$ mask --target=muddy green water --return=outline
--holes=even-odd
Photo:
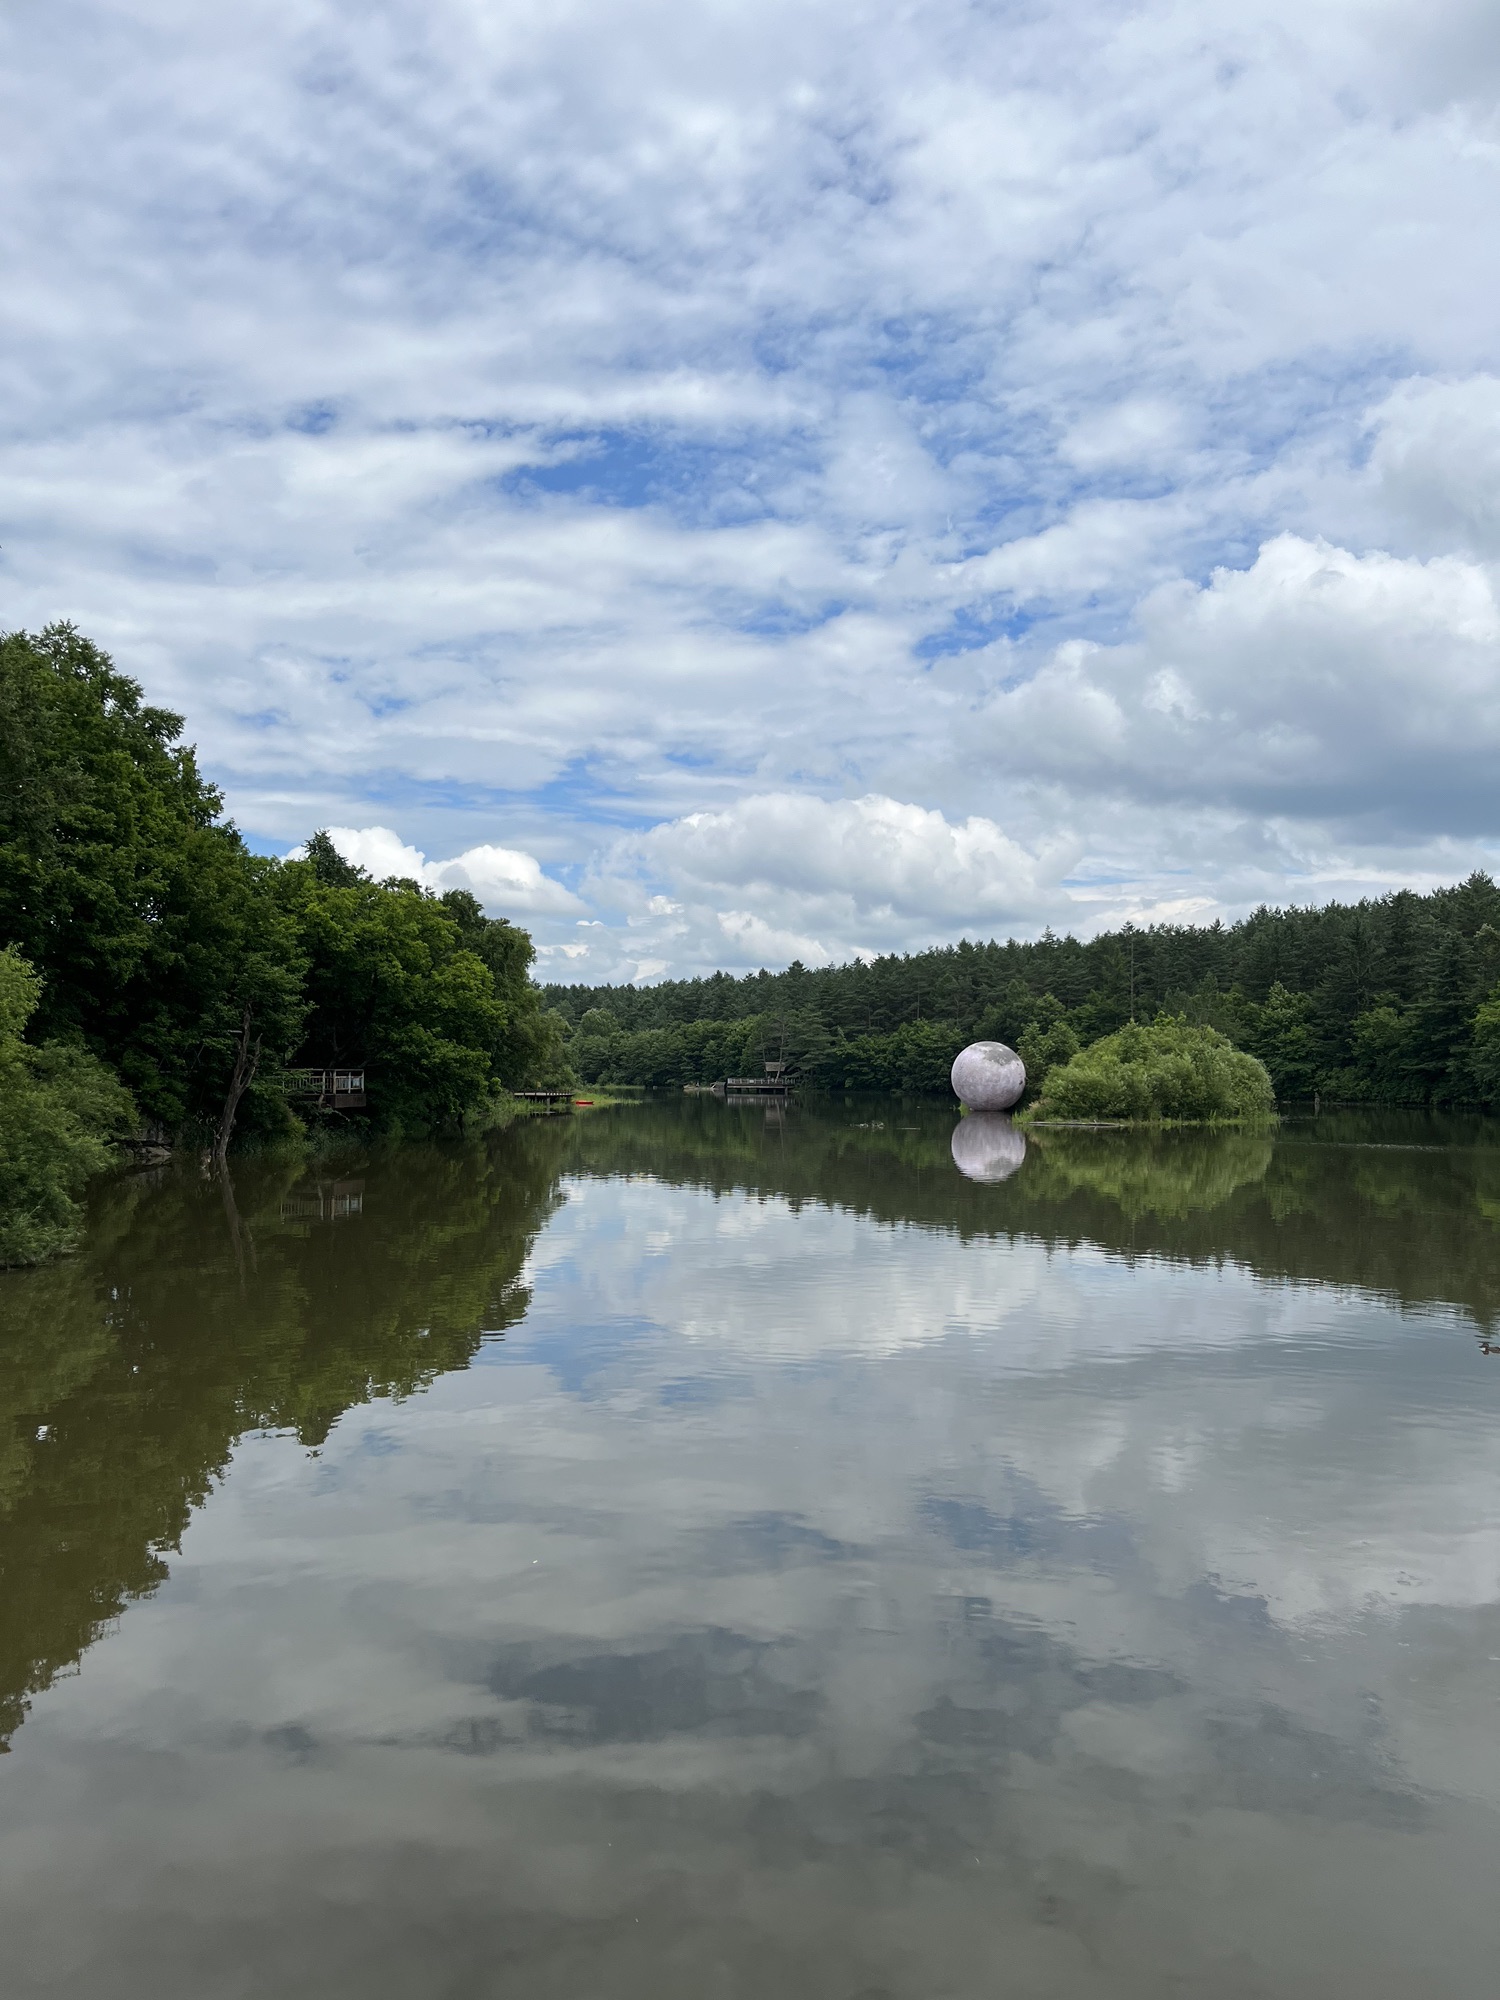
[[[187,1170],[106,1188],[75,1260],[0,1280],[0,1905],[0,1993],[102,2000],[920,2000],[1097,1996],[1484,1996],[1500,1988],[1500,1129],[1474,1122],[1342,1116],[1287,1124],[1273,1137],[1040,1132],[1022,1153],[1003,1130],[959,1135],[936,1108],[852,1102],[768,1112],[694,1098],[532,1123],[475,1144],[238,1169],[231,1193]]]

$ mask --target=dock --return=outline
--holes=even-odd
[[[723,1088],[727,1101],[783,1101],[789,1096],[790,1088],[787,1063],[778,1061],[764,1063],[764,1075],[759,1077],[731,1077],[726,1079]]]
[[[339,1110],[364,1108],[367,1104],[365,1067],[304,1068],[287,1071],[281,1083],[288,1097],[316,1099],[321,1107]]]

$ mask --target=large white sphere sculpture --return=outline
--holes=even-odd
[[[1015,1051],[1001,1042],[979,1041],[963,1049],[953,1063],[951,1073],[952,1088],[961,1102],[972,1111],[1005,1111],[1013,1107],[1023,1094],[1026,1083],[1025,1066]]]
[[[1025,1136],[1006,1114],[994,1112],[975,1112],[959,1120],[952,1135],[951,1144],[952,1157],[959,1171],[972,1181],[994,1183],[1008,1179],[1023,1163],[1026,1153]]]

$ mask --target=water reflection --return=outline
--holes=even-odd
[[[1127,1258],[1156,1257],[1196,1265],[1236,1262],[1266,1278],[1357,1287],[1406,1306],[1452,1305],[1480,1332],[1500,1332],[1500,1129],[1495,1121],[1413,1113],[1336,1114],[1283,1125],[1272,1135],[1204,1130],[1144,1131],[1035,1128],[1023,1170],[999,1185],[972,1183],[953,1170],[951,1113],[928,1106],[889,1107],[792,1105],[778,1139],[769,1141],[758,1114],[692,1099],[639,1106],[616,1118],[581,1121],[571,1135],[568,1170],[590,1176],[639,1175],[720,1195],[732,1192],[840,1207],[879,1223],[911,1224],[964,1238],[1033,1238],[1057,1245],[1091,1244]]]
[[[1488,1865],[1500,1820],[1494,1705],[1500,1642],[1500,1384],[1473,1336],[1494,1331],[1500,1154],[1485,1127],[1372,1121],[1243,1135],[1042,1132],[1003,1182],[955,1171],[951,1117],[901,1106],[740,1108],[692,1100],[532,1125],[476,1145],[236,1175],[233,1231],[219,1189],[190,1176],[111,1190],[77,1261],[0,1283],[0,1653],[14,1752],[0,1767],[0,1902],[10,1995],[411,1994],[827,1996],[1488,1994],[1493,1981]]]
[[[1005,1181],[1021,1167],[1026,1155],[1026,1138],[1006,1113],[974,1112],[959,1120],[954,1128],[950,1144],[954,1165],[970,1180],[987,1183]]]
[[[193,1509],[205,1500],[245,1431],[282,1428],[316,1448],[346,1409],[376,1397],[406,1398],[470,1359],[484,1336],[518,1322],[530,1298],[520,1274],[528,1248],[556,1204],[562,1134],[537,1133],[506,1151],[405,1149],[374,1160],[358,1178],[311,1175],[294,1164],[239,1171],[232,1185],[191,1174],[148,1174],[103,1190],[81,1255],[66,1263],[0,1278],[0,1602],[0,1745],[11,1735],[27,1705],[125,1606],[160,1583]],[[375,1213],[362,1215],[367,1186]]]

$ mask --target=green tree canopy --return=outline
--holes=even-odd
[[[70,626],[58,625],[34,637],[19,632],[0,639],[0,940],[19,949],[43,976],[36,1033],[79,1038],[119,1074],[147,1117],[170,1127],[219,1117],[247,1008],[263,1044],[282,1057],[295,1045],[301,1022],[297,941],[270,891],[275,865],[250,856],[233,826],[221,820],[221,795],[200,776],[192,749],[181,744],[181,718],[143,703],[140,688]]]
[[[419,1130],[459,1118],[483,1100],[490,1080],[492,1054],[504,1035],[508,1016],[488,967],[463,942],[461,928],[447,908],[416,886],[362,880],[333,887],[321,879],[314,862],[287,863],[279,884],[306,956],[307,1017],[301,1053],[304,1061],[325,1065],[358,1063],[367,1067],[369,1096],[377,1122],[396,1129]]]
[[[81,1220],[79,1198],[89,1177],[111,1164],[110,1138],[128,1129],[136,1114],[128,1094],[104,1065],[76,1044],[58,1041],[28,1047],[21,1038],[42,997],[42,980],[15,949],[0,951],[0,1265],[33,1264],[71,1244]]]
[[[371,1118],[410,1131],[460,1122],[502,1087],[571,1082],[564,1046],[568,1024],[546,1009],[529,975],[534,949],[524,929],[491,918],[463,891],[440,897],[412,882],[378,883],[340,855],[326,829],[312,835],[303,860],[288,864],[250,853],[182,737],[181,718],[144,703],[140,687],[70,625],[0,637],[0,948],[15,947],[42,977],[31,1034],[85,1048],[122,1078],[146,1119],[173,1132],[211,1133],[220,1152],[238,1123],[276,1131],[291,1122],[279,1078],[287,1065],[362,1062],[369,1068]]]

